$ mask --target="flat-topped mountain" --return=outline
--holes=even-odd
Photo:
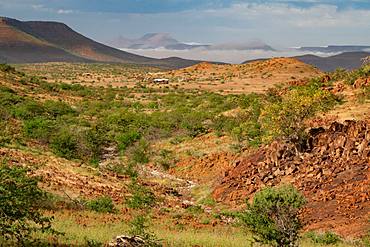
[[[326,57],[322,57],[313,55],[309,55],[297,56],[296,58],[301,61],[305,63],[310,64],[324,71],[333,71],[338,68],[342,68],[346,69],[351,70],[361,67],[362,63],[362,59],[370,55],[370,52],[346,52],[337,55]]]
[[[370,46],[358,45],[330,45],[328,46],[324,46],[314,47],[316,46],[308,47],[300,47],[296,50],[302,51],[313,52],[332,53],[352,52],[370,51]]]

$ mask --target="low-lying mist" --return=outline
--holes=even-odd
[[[263,58],[280,57],[287,57],[298,56],[308,54],[307,52],[290,49],[277,51],[255,50],[219,50],[213,49],[197,48],[186,50],[171,50],[163,48],[159,48],[155,49],[121,49],[131,53],[156,58],[178,57],[186,59],[209,61],[213,61],[229,63],[237,64],[242,63],[248,60]],[[311,54],[321,56],[327,56],[336,55],[333,53],[308,53]]]

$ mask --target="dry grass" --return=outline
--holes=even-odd
[[[58,230],[66,234],[53,241],[55,243],[71,245],[82,245],[86,244],[86,240],[91,240],[102,243],[106,243],[113,239],[115,236],[124,234],[128,232],[129,228],[128,222],[117,216],[97,213],[86,211],[74,212],[69,211],[57,212],[53,214],[55,218],[53,226]],[[253,246],[251,241],[252,239],[249,233],[245,230],[231,226],[218,226],[210,228],[195,229],[184,225],[184,229],[169,229],[165,222],[152,222],[151,229],[157,236],[165,246],[182,247],[192,247],[196,246],[209,247],[242,247]],[[338,247],[362,246],[359,242],[349,240],[344,242],[334,245]],[[308,239],[303,239],[299,245],[303,247],[323,246],[314,243]]]

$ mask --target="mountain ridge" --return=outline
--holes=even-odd
[[[113,40],[107,42],[109,44],[120,49],[153,49],[162,48],[170,50],[189,50],[197,48],[201,48],[209,50],[257,50],[274,51],[275,49],[261,41],[237,42],[224,43],[216,44],[207,44],[187,43],[181,42],[174,38],[168,33],[148,33],[137,39],[132,39],[121,36]]]
[[[318,47],[312,46],[300,47],[296,50],[302,51],[313,52],[332,53],[354,52],[359,52],[370,51],[370,46],[360,45],[329,45],[327,46]]]
[[[168,33],[146,33],[142,37],[135,39],[126,38],[122,36],[120,36],[115,39],[108,41],[108,44],[118,48],[137,49],[148,49],[165,48],[171,50],[181,50],[192,49],[200,47],[208,47],[209,45],[204,44],[195,45],[191,44],[187,44],[179,41],[174,38]]]
[[[21,21],[6,17],[0,17],[0,25],[3,35],[0,35],[0,57],[2,62],[19,63],[46,62],[91,62],[124,63],[144,65],[157,66],[167,68],[179,68],[185,66],[190,66],[200,62],[178,58],[179,59],[156,59],[137,55],[114,48],[108,46],[97,42],[75,31],[65,24],[60,22],[40,21]],[[173,62],[178,60],[183,65],[179,66]]]

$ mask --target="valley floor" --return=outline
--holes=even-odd
[[[308,200],[307,208],[300,213],[306,224],[302,232],[301,246],[318,246],[308,232],[334,232],[343,238],[336,246],[365,246],[368,242],[368,219],[370,211],[370,124],[370,93],[370,72],[345,75],[363,82],[357,89],[345,79],[325,78],[321,72],[290,60],[276,59],[271,61],[233,68],[204,64],[177,71],[160,71],[154,68],[127,67],[115,65],[54,64],[17,65],[25,74],[5,67],[0,74],[0,161],[4,164],[29,168],[29,175],[42,178],[38,186],[49,194],[49,200],[40,205],[46,216],[54,216],[53,227],[66,235],[62,236],[39,235],[48,242],[61,245],[101,246],[115,237],[132,231],[138,218],[144,217],[141,228],[154,234],[166,246],[253,246],[251,232],[237,220],[236,214],[245,210],[245,200],[251,199],[260,188],[288,183],[294,184]],[[167,86],[151,84],[148,80],[155,73],[162,73],[176,81]],[[102,198],[109,198],[114,207],[114,212],[101,212],[90,206]],[[244,89],[238,91],[240,83],[230,87],[222,78],[228,75],[231,82],[248,78]],[[296,131],[304,125],[304,143],[297,144],[294,139]],[[256,91],[249,83],[255,79],[259,82]],[[283,69],[287,71],[279,77],[274,75]]]

